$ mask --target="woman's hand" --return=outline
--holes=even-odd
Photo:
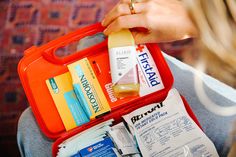
[[[189,17],[187,12],[181,1],[175,0],[142,0],[134,4],[135,14],[131,14],[129,7],[130,0],[122,0],[107,14],[102,22],[102,25],[108,27],[104,30],[104,34],[109,35],[110,33],[118,31],[122,29],[129,28],[135,28],[131,30],[136,42],[136,44],[145,43],[166,42],[183,39],[187,37],[197,36],[197,31],[194,25]],[[134,29],[139,27],[146,28],[148,31],[140,31],[140,29]]]

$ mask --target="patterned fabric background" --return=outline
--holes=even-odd
[[[33,45],[37,45],[38,46],[46,43],[58,37],[84,26],[96,23],[102,20],[103,17],[119,0],[0,0],[0,90],[1,88],[0,97],[0,147],[1,153],[3,152],[4,156],[19,156],[16,143],[16,132],[18,119],[22,111],[28,106],[26,98],[17,74],[17,65],[20,59],[23,55],[24,50]],[[183,42],[164,44],[160,46],[177,57],[179,57],[184,45],[191,43],[191,39]]]

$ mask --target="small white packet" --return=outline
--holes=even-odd
[[[136,154],[140,153],[137,148],[137,146],[132,136],[128,131],[125,126],[123,122],[120,123],[112,127],[110,131],[108,133],[111,137],[113,140],[113,141],[117,147],[117,148],[123,157],[125,155]]]
[[[218,155],[214,145],[210,140],[197,125],[188,114],[185,108],[182,100],[177,90],[172,88],[168,94],[167,98],[161,103],[156,103],[145,106],[134,111],[124,116],[123,117],[127,123],[131,131],[135,137],[139,146],[142,155],[146,157],[146,156],[155,157],[178,157],[182,156],[187,157],[194,157],[205,156],[218,157]]]
[[[111,130],[111,126],[113,121],[115,121],[112,119],[107,121],[106,121],[90,128],[76,135],[69,138],[61,143],[58,147],[59,148],[58,151],[57,156],[59,157],[70,156],[75,154],[81,149],[89,145],[91,145],[102,140],[103,140],[104,137],[106,137],[106,133]]]
[[[108,120],[104,122],[100,123],[97,125],[87,129],[84,131],[69,138],[62,142],[59,146],[60,147],[64,146],[62,145],[65,144],[72,142],[72,141],[77,139],[77,137],[79,137],[83,134],[89,134],[99,129],[103,128],[107,126],[111,126],[114,120],[115,119],[112,119]]]
[[[99,137],[94,138],[93,137],[91,141],[91,138],[84,139],[86,138],[81,139],[81,142],[73,143],[69,145],[64,145],[63,147],[59,148],[58,152],[57,157],[62,157],[71,156],[76,154],[82,149],[88,146],[103,140],[106,136],[107,135],[100,135]]]

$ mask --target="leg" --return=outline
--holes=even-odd
[[[52,143],[52,141],[46,138],[41,132],[38,126],[32,113],[31,108],[27,108],[22,114],[19,120],[18,124],[17,137],[17,141],[20,152],[22,157],[24,156],[29,157],[33,156],[38,157],[44,156],[45,157],[50,157],[52,153],[51,149]]]
[[[174,87],[185,97],[199,121],[205,133],[212,141],[215,145],[218,152],[220,156],[227,156],[230,146],[232,138],[230,135],[234,121],[236,120],[236,91],[230,87],[204,74],[203,78],[196,75],[196,70],[172,57],[165,55],[165,57],[169,65],[173,75],[175,79],[174,82]]]

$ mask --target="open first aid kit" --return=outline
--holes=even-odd
[[[18,66],[18,72],[28,100],[41,131],[49,138],[55,140],[52,150],[52,156],[120,156],[130,156],[134,157],[143,156],[150,156],[154,157],[161,156],[218,156],[213,144],[200,129],[200,124],[186,101],[184,97],[180,96],[176,89],[172,89],[174,79],[168,66],[157,44],[135,45],[130,42],[127,49],[120,49],[119,44],[105,40],[95,45],[66,56],[57,56],[56,51],[73,43],[77,43],[82,39],[88,36],[92,36],[105,30],[100,24],[95,24],[75,31],[39,47],[34,46],[26,50]],[[111,66],[111,53],[116,52],[117,57],[112,56],[114,60],[117,64]],[[123,72],[127,64],[132,67],[128,70],[128,74]],[[135,91],[129,96],[124,96],[126,91]],[[133,57],[127,56],[131,47]],[[128,61],[127,59],[132,58],[133,62]],[[114,89],[114,80],[118,80],[116,83]],[[127,85],[127,80],[132,82]],[[114,76],[114,72],[119,75]],[[117,49],[113,48],[118,45]]]

